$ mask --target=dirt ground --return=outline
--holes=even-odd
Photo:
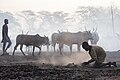
[[[76,52],[72,53],[64,52],[64,54],[62,57],[59,53],[47,52],[42,52],[39,56],[37,52],[36,51],[34,58],[29,52],[27,56],[23,56],[22,53],[18,52],[13,56],[11,55],[0,56],[0,80],[49,80],[47,79],[52,80],[120,80],[120,52],[107,52],[107,57],[105,62],[114,61],[116,61],[118,66],[117,68],[113,67],[109,68],[93,68],[83,67],[82,68],[81,63],[90,59],[89,55],[87,53],[83,52],[80,53]],[[1,52],[0,52],[1,55],[3,53]]]

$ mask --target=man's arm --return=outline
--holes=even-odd
[[[88,64],[95,61],[95,59],[92,59],[88,61]]]
[[[87,62],[82,63],[85,65],[86,65],[95,61],[96,59],[97,61],[97,56],[95,50],[93,49],[92,48],[90,53],[89,51],[89,53],[91,57],[91,59]]]
[[[95,59],[92,59],[87,62],[83,62],[82,64],[84,65],[88,65],[90,63],[95,61]]]

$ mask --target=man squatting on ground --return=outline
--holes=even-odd
[[[4,23],[5,23],[2,28],[2,41],[1,41],[3,44],[3,54],[1,55],[8,55],[10,54],[6,52],[9,47],[10,47],[12,43],[8,35],[8,24],[7,26],[8,22],[8,19],[4,19]],[[8,42],[8,45],[6,47],[6,43]]]
[[[112,64],[113,66],[117,67],[116,62],[114,62],[102,63],[104,62],[106,57],[106,53],[104,49],[102,47],[98,46],[92,46],[87,43],[89,42],[83,42],[82,45],[83,49],[87,50],[85,51],[90,51],[88,52],[91,58],[88,62],[86,62],[82,63],[83,67],[85,65],[89,65],[89,63],[95,62],[93,65],[93,67],[97,68],[104,67],[106,66],[111,67]]]

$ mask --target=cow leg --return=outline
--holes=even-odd
[[[47,53],[49,50],[49,45],[47,45]]]
[[[33,51],[32,55],[34,56],[35,45],[34,47],[33,45]]]
[[[14,48],[13,54],[14,56],[15,51],[17,48],[19,44],[16,44]]]
[[[39,48],[39,56],[41,52],[41,47],[37,46],[36,47]],[[34,46],[33,48],[33,53],[32,53],[34,57],[34,52],[35,48]]]
[[[55,45],[57,44],[53,44],[54,50],[55,53]]]
[[[80,45],[78,43],[77,46],[78,52],[80,52]]]
[[[70,45],[70,51],[72,54],[72,45]]]
[[[41,52],[41,47],[37,46],[38,49],[39,47],[39,56]]]
[[[25,55],[22,49],[23,47],[23,45],[20,45],[20,49],[24,56],[25,56]]]
[[[63,44],[59,44],[59,46],[60,54],[63,55],[62,52]]]

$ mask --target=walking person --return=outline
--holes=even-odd
[[[4,24],[2,28],[2,41],[1,41],[3,44],[3,54],[1,55],[9,55],[9,53],[7,53],[7,49],[11,46],[12,43],[8,35],[8,19],[4,19]],[[7,43],[8,43],[8,44],[7,45]]]

